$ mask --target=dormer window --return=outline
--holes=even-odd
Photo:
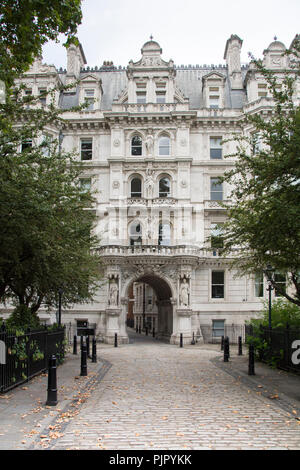
[[[262,83],[258,83],[258,96],[259,98],[263,97],[267,97],[267,84]]]
[[[87,108],[84,109],[88,111],[90,110],[93,110],[94,108],[95,94],[95,90],[93,89],[85,89],[84,98],[88,105]]]
[[[209,87],[209,107],[212,109],[217,109],[219,108],[220,98],[220,92],[219,87]]]

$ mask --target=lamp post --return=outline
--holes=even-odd
[[[58,315],[58,325],[61,326],[61,307],[62,297],[63,289],[61,288],[58,289],[59,298]]]
[[[271,265],[268,265],[264,271],[265,274],[267,278],[268,283],[268,287],[267,290],[269,293],[269,320],[269,329],[273,328],[272,327],[272,315],[271,311],[272,307],[271,293],[274,288],[272,284],[275,270]]]

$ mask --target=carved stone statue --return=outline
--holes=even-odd
[[[153,137],[152,135],[148,135],[145,143],[146,149],[147,150],[147,154],[148,156],[152,156],[153,152]]]
[[[146,193],[147,197],[151,198],[153,197],[154,187],[153,170],[149,169],[147,169],[146,172],[146,181],[145,179]]]
[[[189,304],[189,294],[190,292],[188,283],[186,278],[183,278],[180,288],[180,305],[184,306],[188,306]]]
[[[117,306],[118,304],[118,286],[115,280],[112,280],[110,284],[109,293],[109,302],[111,306]]]

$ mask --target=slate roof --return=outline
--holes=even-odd
[[[202,78],[206,75],[212,72],[217,72],[221,74],[226,78],[225,83],[225,108],[242,108],[245,101],[245,90],[231,90],[230,83],[226,66],[177,66],[175,82],[177,87],[189,101],[190,109],[196,110],[204,107],[202,88]],[[82,70],[82,75],[90,72],[102,81],[103,94],[101,104],[101,111],[108,111],[112,109],[113,100],[118,98],[127,87],[128,81],[125,67],[110,66],[92,69],[88,68]],[[60,105],[63,109],[68,109],[72,107],[78,105],[78,91],[75,93],[69,93],[61,96]],[[63,84],[65,80],[66,71],[59,70],[59,74]],[[242,71],[243,79],[245,76],[248,68],[243,66]]]

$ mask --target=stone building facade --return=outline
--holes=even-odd
[[[266,281],[261,274],[251,277],[237,277],[229,268],[231,260],[220,257],[220,236],[215,227],[226,220],[226,211],[219,201],[230,203],[230,187],[218,183],[218,177],[234,165],[234,158],[224,158],[235,151],[234,142],[224,142],[241,130],[242,113],[260,111],[268,113],[272,104],[266,84],[251,63],[243,66],[240,59],[242,40],[233,34],[226,42],[223,65],[207,66],[176,66],[172,60],[165,61],[159,44],[151,38],[141,48],[141,59],[136,62],[130,61],[127,67],[117,67],[106,61],[101,67],[88,68],[82,46],[71,46],[67,53],[67,70],[62,70],[42,63],[38,58],[24,78],[29,93],[40,94],[59,83],[71,84],[80,79],[79,85],[49,99],[65,110],[65,123],[61,129],[47,128],[46,133],[57,138],[60,132],[61,144],[66,151],[76,151],[85,168],[82,178],[82,188],[91,187],[97,191],[97,202],[94,208],[98,219],[97,231],[101,239],[103,279],[99,284],[99,291],[92,304],[76,305],[70,311],[63,311],[63,323],[86,321],[97,324],[97,333],[105,342],[112,343],[116,332],[122,342],[127,342],[126,320],[129,308],[135,319],[135,325],[146,320],[159,336],[177,344],[182,333],[185,342],[189,342],[194,334],[201,339],[204,325],[210,325],[216,336],[221,334],[225,325],[241,324],[261,310],[263,299],[266,295]],[[288,58],[282,56],[286,46],[275,39],[263,53],[265,65],[279,72],[288,67]],[[71,111],[72,106],[83,103],[87,99],[89,108],[76,112]],[[210,235],[217,241],[214,248],[207,240]]]

